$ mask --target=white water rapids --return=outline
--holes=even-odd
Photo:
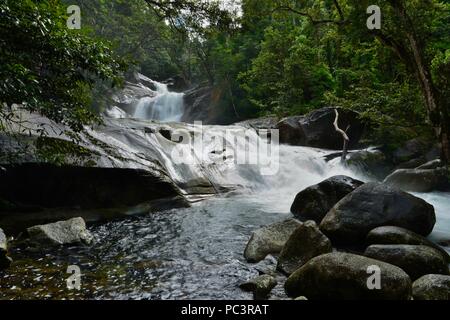
[[[90,136],[101,143],[92,145],[103,155],[100,146],[104,143],[114,150],[118,157],[102,156],[104,166],[120,167],[127,166],[144,169],[158,163],[179,186],[188,185],[190,181],[206,181],[218,186],[233,186],[235,191],[218,195],[193,204],[190,208],[167,210],[89,227],[95,238],[95,244],[88,248],[79,246],[50,249],[46,252],[26,251],[19,253],[30,258],[23,268],[34,269],[30,274],[20,273],[16,278],[0,279],[6,285],[0,294],[0,298],[16,298],[18,288],[24,283],[33,283],[33,291],[23,291],[26,298],[67,298],[67,290],[62,285],[60,274],[70,264],[79,266],[83,273],[82,291],[72,292],[69,298],[112,299],[252,299],[252,295],[239,289],[240,284],[260,274],[275,269],[276,261],[270,257],[258,264],[248,264],[243,257],[244,248],[252,232],[257,228],[292,217],[290,206],[298,192],[331,176],[342,174],[365,181],[369,180],[364,173],[342,166],[338,158],[328,162],[323,158],[334,151],[303,147],[280,145],[277,155],[258,154],[258,164],[237,164],[236,159],[244,154],[254,152],[244,140],[233,141],[237,134],[246,129],[241,126],[201,126],[174,122],[179,121],[183,115],[182,95],[169,92],[166,85],[154,83],[157,90],[155,96],[140,99],[132,116],[116,108],[107,113],[112,118],[105,118],[105,128],[91,131]],[[433,204],[436,210],[437,222],[431,239],[437,242],[450,239],[450,194],[434,192],[425,194],[414,194]],[[172,134],[180,130],[187,132],[189,137],[201,135],[203,143],[201,147],[187,140],[177,144],[162,134],[161,129]],[[272,161],[278,162],[278,169],[273,175],[264,175],[260,169]],[[279,279],[279,285],[272,291],[272,297],[284,298],[283,279]],[[182,151],[190,163],[174,162],[174,151]],[[253,129],[249,133],[251,144],[263,142]],[[217,161],[202,162],[205,156]],[[49,269],[57,271],[56,277]]]
[[[328,162],[323,158],[334,151],[305,147],[297,147],[285,145],[279,145],[278,154],[275,160],[273,153],[269,156],[259,151],[257,156],[258,164],[237,164],[236,158],[243,155],[254,153],[255,149],[249,148],[249,144],[265,144],[254,130],[244,131],[251,139],[232,141],[237,135],[242,133],[245,129],[239,126],[199,126],[179,123],[170,125],[169,129],[176,133],[178,129],[192,136],[200,135],[203,141],[200,149],[192,140],[188,143],[178,144],[170,142],[159,136],[147,137],[152,145],[160,154],[161,161],[170,175],[176,182],[181,183],[197,178],[205,179],[218,186],[242,186],[240,193],[247,192],[252,201],[264,206],[266,211],[288,213],[293,200],[298,192],[325,179],[335,175],[347,175],[366,182],[370,180],[363,172],[342,165],[338,158]],[[180,120],[183,114],[183,94],[169,92],[166,84],[160,83],[140,75],[141,79],[153,84],[157,89],[155,98],[142,98],[138,103],[134,117],[157,120],[161,122],[175,122]],[[450,239],[450,194],[446,193],[435,192],[424,194],[414,194],[434,205],[437,216],[437,223],[431,238],[436,241],[446,240]],[[261,175],[261,163],[265,165],[276,160],[279,164],[279,170],[273,175]],[[184,156],[191,157],[189,164],[178,164],[173,160],[174,148],[183,150]],[[205,163],[201,160],[206,157],[215,161]]]
[[[167,84],[166,84],[151,80],[147,78],[147,80],[153,83],[156,88],[155,95],[154,97],[144,97],[139,100],[135,108],[134,118],[149,120],[158,120],[164,122],[179,122],[184,114],[183,93],[170,92]]]

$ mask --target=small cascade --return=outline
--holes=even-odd
[[[155,96],[151,97],[144,97],[139,100],[135,108],[135,111],[133,117],[135,118],[147,120],[155,120],[163,122],[180,122],[184,112],[183,93],[170,92],[167,84],[162,83],[146,78],[156,87]]]

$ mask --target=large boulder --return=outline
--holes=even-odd
[[[278,261],[277,269],[288,275],[290,275],[314,257],[324,254],[332,252],[332,245],[330,241],[318,228],[314,221],[307,221],[295,230],[289,238],[280,254]]]
[[[343,143],[342,137],[335,129],[333,125],[335,118],[335,108],[328,107],[316,110],[305,116],[297,116],[284,119],[277,124],[277,129],[279,129],[280,138],[280,142],[285,144],[323,148],[338,150],[342,149]],[[364,126],[358,118],[358,113],[343,109],[339,109],[339,127],[344,129],[349,128],[347,132],[350,139],[350,148],[357,146],[358,142],[362,135],[364,130]]]
[[[436,219],[434,207],[423,200],[412,195],[390,186],[378,183],[366,183],[345,197],[340,201],[329,211],[320,224],[320,230],[333,241],[342,244],[352,244],[363,243],[368,233],[376,227],[389,225],[402,227],[413,231],[424,236],[429,235],[433,229]]]
[[[302,223],[294,219],[289,219],[284,221],[280,222],[264,227],[253,232],[244,252],[244,256],[248,262],[258,262],[264,259],[269,254],[276,254],[280,253],[290,236]]]
[[[383,151],[375,149],[366,149],[348,153],[346,164],[355,170],[362,172],[366,175],[376,178],[377,180],[381,180],[385,178],[389,173],[391,173],[394,166]]]
[[[404,271],[397,267],[387,263],[361,256],[347,253],[330,253],[313,258],[289,277],[285,284],[285,289],[287,294],[292,297],[305,296],[310,300],[321,300],[325,299],[340,300],[365,300],[370,299],[401,300],[406,300],[410,298],[411,292],[411,281],[408,275]],[[381,273],[381,289],[369,289],[368,280],[371,275],[370,271],[373,266],[378,267]]]
[[[45,225],[40,225],[28,228],[27,231],[31,241],[35,243],[47,245],[60,245],[81,243],[85,244],[89,244],[92,242],[93,238],[89,231],[87,230],[85,222],[82,218],[78,217],[65,221],[61,221]]]
[[[0,270],[5,269],[9,267],[12,261],[10,257],[9,258],[7,254],[8,252],[8,243],[7,238],[2,229],[0,227]]]
[[[331,208],[339,201],[348,194],[364,183],[346,176],[335,176],[320,182],[320,183],[309,187],[297,194],[297,195],[291,207],[291,211],[299,220],[313,220],[319,224]]]
[[[439,168],[435,169],[399,169],[394,172],[385,179],[384,183],[394,186],[406,191],[419,192],[429,192],[435,190],[444,190],[448,185],[448,171],[444,168]]]
[[[444,275],[434,274],[430,274],[422,277],[416,280],[413,284],[413,296],[414,300],[450,300],[450,276]]]
[[[397,266],[401,268],[410,276],[413,281],[424,275],[429,274],[441,274],[448,275],[448,266],[447,259],[437,250],[428,246],[416,245],[371,245],[365,250],[365,255],[371,258],[383,261]]]
[[[450,261],[450,257],[446,251],[438,245],[434,243],[426,238],[418,234],[406,229],[398,227],[392,226],[382,226],[374,229],[369,232],[366,239],[367,245],[380,244],[395,244],[418,245],[422,245],[431,247],[439,251]]]
[[[240,285],[240,288],[245,291],[253,292],[255,300],[260,300],[264,299],[269,295],[271,291],[277,284],[277,280],[273,277],[269,275],[261,275],[256,278],[244,283]]]

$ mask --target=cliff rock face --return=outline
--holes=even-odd
[[[220,89],[207,85],[195,87],[184,92],[184,104],[185,112],[181,120],[182,122],[191,123],[199,121],[206,125],[228,125],[237,122],[239,119],[235,113],[232,105],[226,105],[225,107],[219,104],[224,93]]]
[[[37,149],[39,138],[38,129],[42,126],[48,129],[47,143],[66,146],[74,146],[65,128],[39,116],[19,111],[23,119],[29,120],[30,135],[23,135],[18,128],[12,128],[12,133],[0,135],[0,224],[7,232],[21,230],[34,224],[47,223],[79,216],[89,222],[113,218],[118,216],[174,207],[186,207],[190,204],[186,198],[197,186],[197,181],[201,181],[202,193],[215,193],[213,186],[195,172],[180,169],[177,178],[173,179],[172,164],[168,163],[164,151],[169,151],[177,144],[166,139],[161,131],[169,125],[131,119],[104,119],[104,123],[94,128],[87,128],[81,135],[77,154],[68,153],[62,163],[54,164]],[[57,152],[53,150],[50,153],[53,157]]]

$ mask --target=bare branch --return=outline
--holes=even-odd
[[[348,145],[350,140],[346,132],[349,128],[348,126],[345,132],[344,130],[343,130],[339,128],[338,123],[339,118],[339,114],[337,109],[335,109],[335,113],[336,115],[335,120],[333,124],[336,131],[337,132],[342,135],[344,141],[343,148],[342,156],[341,161],[344,162],[345,162],[348,151]]]

